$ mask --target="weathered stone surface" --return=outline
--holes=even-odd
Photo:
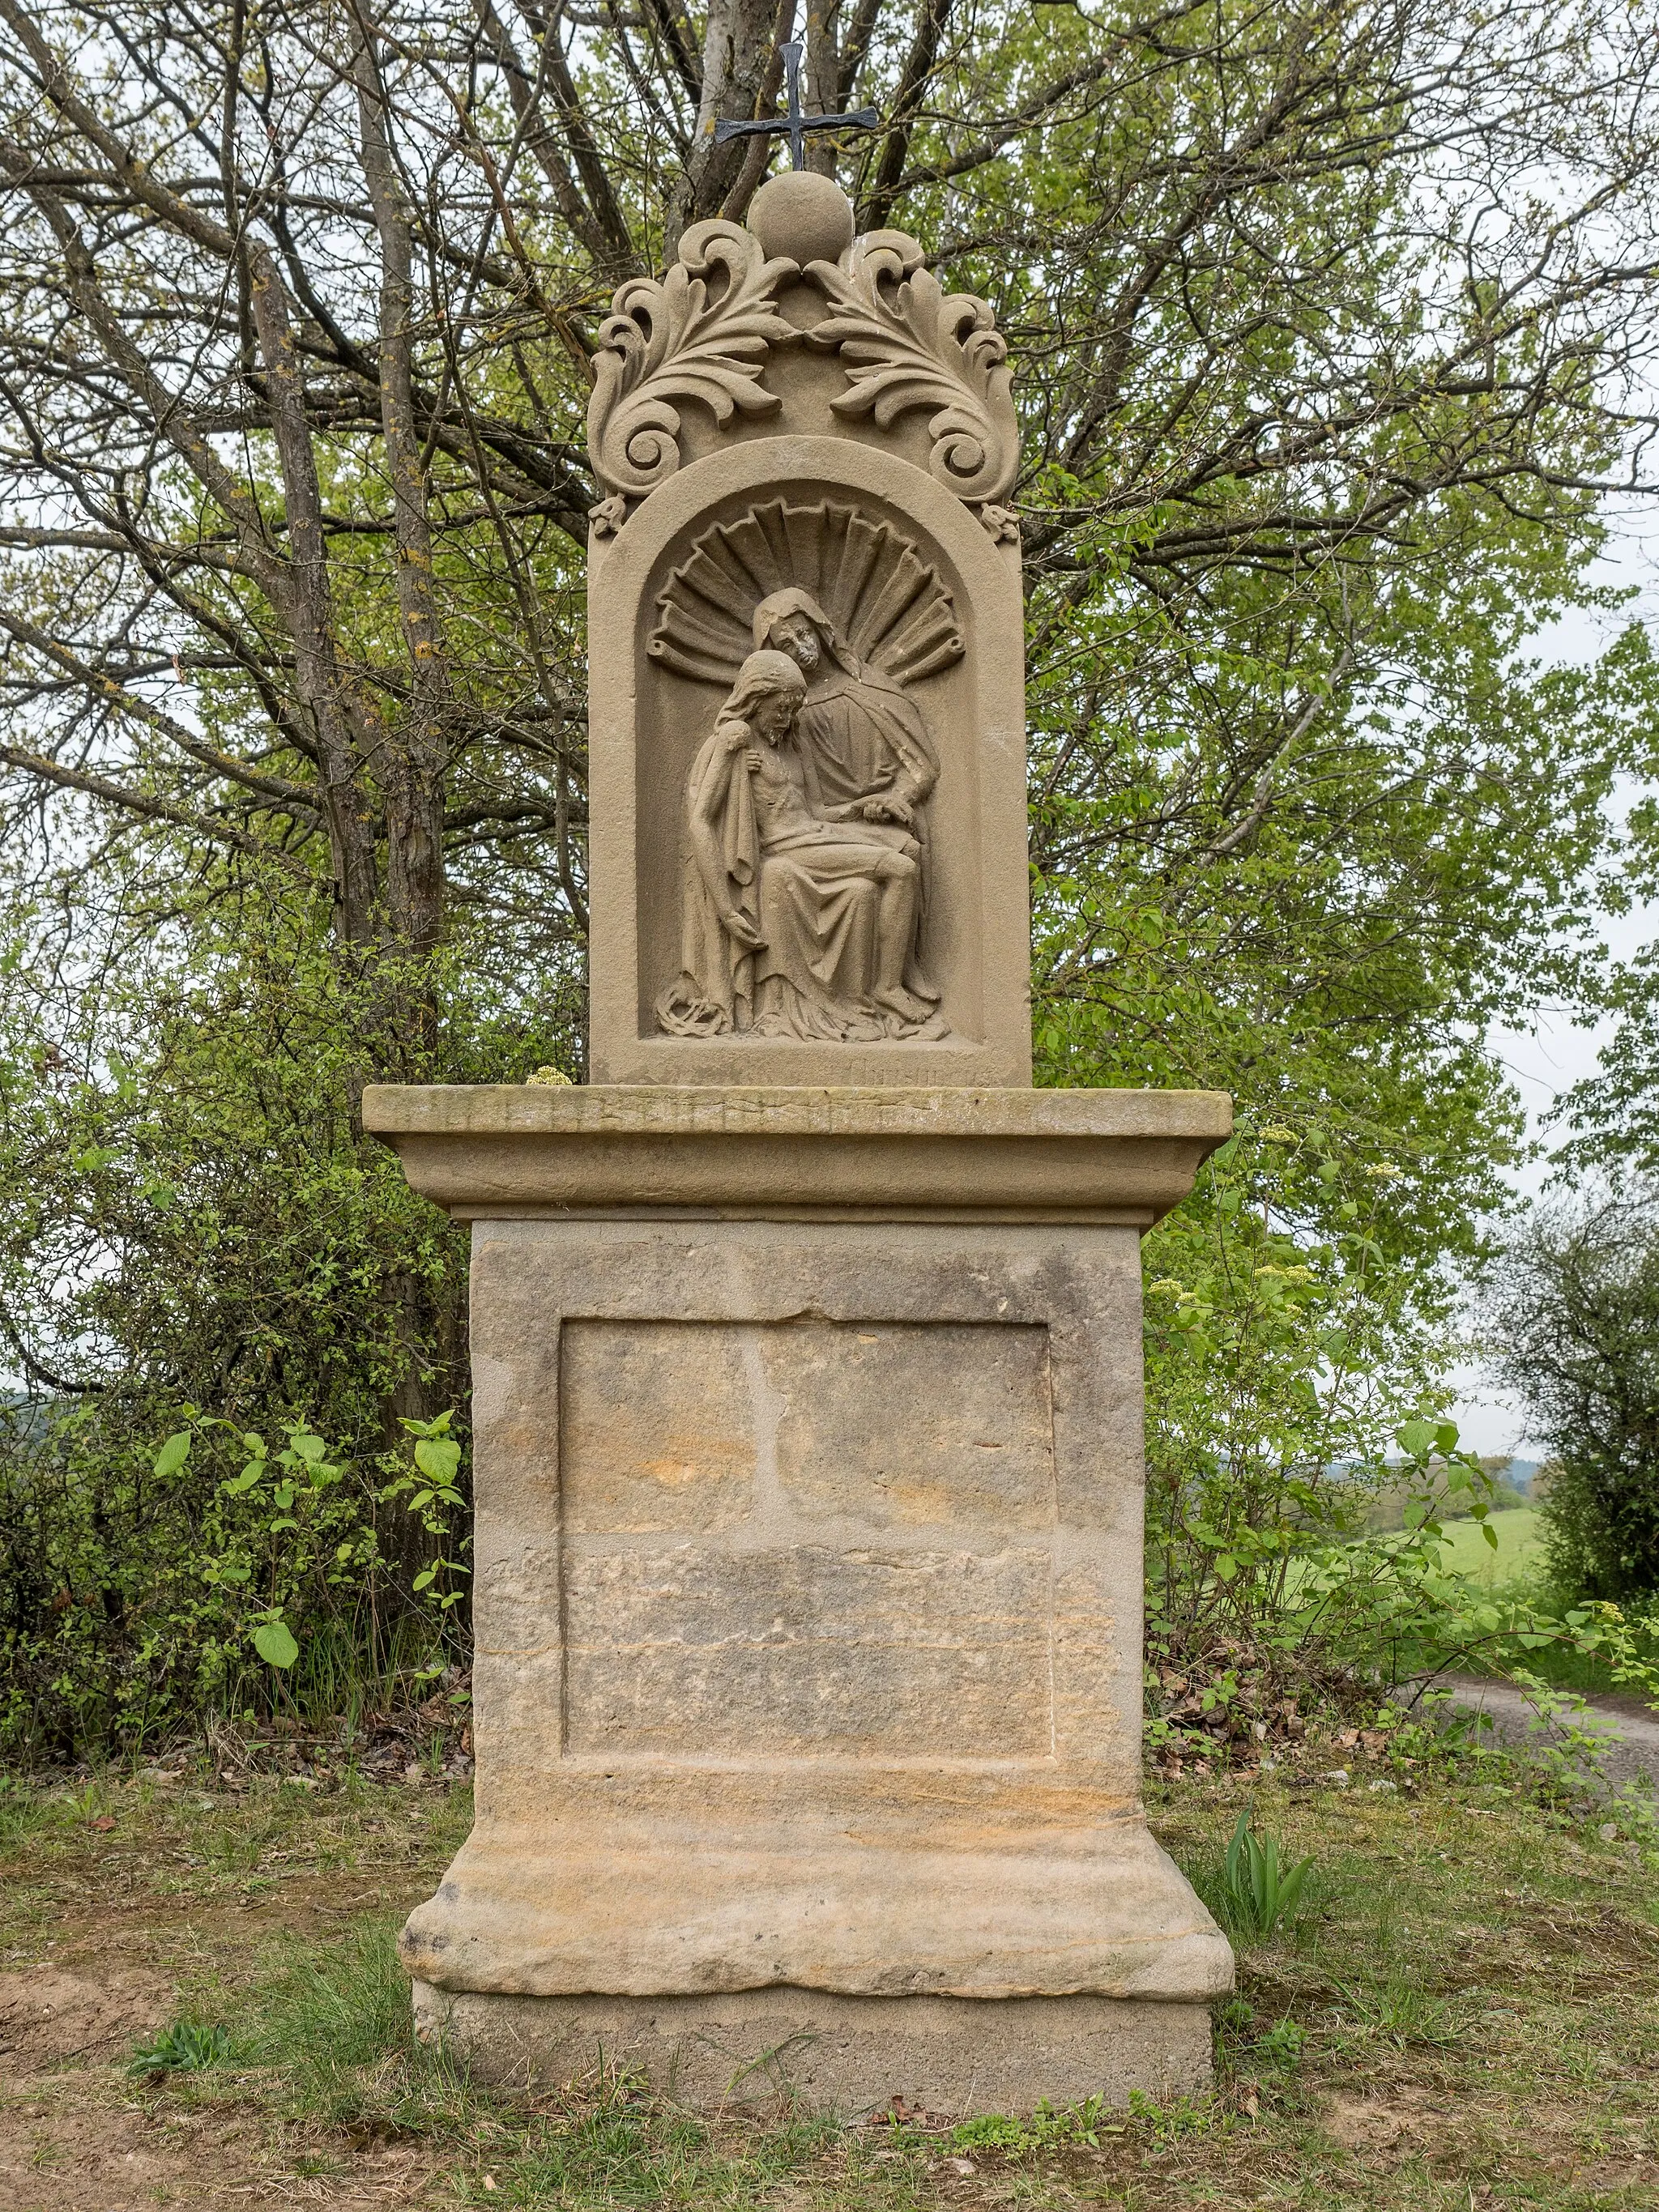
[[[671,1553],[569,1559],[565,1577],[568,1742],[572,1752],[656,1749],[675,1753],[1009,1756],[1040,1754],[1048,1735],[1048,1641],[1042,1621],[1049,1577],[1044,1553],[872,1552],[799,1545],[737,1556],[683,1545]]]
[[[696,1323],[627,1324],[573,1320],[562,1334],[561,1464],[563,1524],[568,1540],[587,1532],[629,1534],[672,1531],[706,1534],[743,1521],[753,1510],[757,1449],[741,1342],[733,1331]]]
[[[1016,424],[1004,343],[983,301],[946,295],[916,241],[889,231],[859,240],[838,189],[818,175],[776,179],[756,197],[754,231],[720,220],[690,226],[665,278],[630,281],[599,331],[588,442],[600,483],[590,553],[590,1087],[369,1090],[364,1121],[397,1146],[412,1183],[473,1229],[477,1826],[403,1940],[422,2027],[488,2074],[572,2075],[618,2057],[700,2102],[777,2086],[845,2111],[890,2100],[956,2112],[1196,2087],[1209,2069],[1206,2000],[1231,1984],[1227,1943],[1146,1827],[1140,1803],[1142,1488],[1139,1234],[1180,1200],[1231,1119],[1220,1096],[1030,1090],[1024,693]]]
[[[768,257],[787,257],[803,268],[818,258],[838,263],[854,243],[854,217],[850,202],[831,179],[805,171],[786,171],[763,183],[750,204],[744,225],[758,238]]]
[[[541,1212],[716,1212],[726,1218],[1115,1223],[1148,1228],[1186,1194],[1200,1160],[1231,1132],[1231,1100],[1219,1092],[869,1088],[800,1085],[715,1087],[630,1085],[604,1086],[369,1086],[363,1096],[364,1124],[397,1148],[413,1186],[456,1215],[523,1218]]]
[[[1012,1755],[1047,1747],[1049,1703],[1048,1609],[1055,1507],[1046,1330],[953,1323],[851,1325],[810,1320],[761,1328],[710,1323],[566,1322],[562,1395],[567,1742],[571,1749],[866,1753],[876,1748]],[[638,1540],[696,1532],[700,1542]]]
[[[1138,1237],[1130,1227],[590,1218],[480,1221],[475,1231],[478,1824],[435,1898],[410,1918],[404,1955],[420,1979],[454,1990],[550,1996],[732,1991],[780,1984],[850,1996],[1082,1996],[1198,2003],[1230,1983],[1228,1948],[1139,1814],[1140,1412]]]
[[[855,240],[851,204],[826,177],[775,178],[755,196],[752,229],[717,219],[690,227],[664,278],[629,280],[599,331],[589,422],[590,459],[610,495],[594,509],[589,574],[591,1073],[601,1083],[1027,1083],[1030,1077],[1023,644],[1018,519],[1006,506],[1020,459],[1005,343],[984,301],[945,295],[918,242],[890,229]],[[800,696],[779,719],[779,666]]]
[[[766,1380],[778,1407],[775,1445],[778,1480],[787,1503],[805,1520],[848,1517],[871,1530],[912,1527],[980,1527],[1000,1539],[1010,1530],[1053,1527],[1054,1516],[1053,1437],[1046,1328],[938,1323],[807,1325],[756,1333]],[[873,1431],[867,1411],[881,1409]]]
[[[1137,2089],[1165,2103],[1209,2081],[1211,2027],[1207,2006],[1080,1998],[980,2002],[949,1999],[845,1997],[787,1987],[716,1996],[537,1998],[442,1990],[416,1984],[416,2035],[429,2046],[458,2049],[481,2078],[514,2086],[566,2085],[612,2064],[641,2069],[664,2094],[690,2105],[742,2109],[787,2095],[799,2108],[856,2118],[902,2106],[952,2117],[1030,2110],[1043,2099],[1060,2106],[1097,2096],[1119,2106]]]
[[[732,443],[681,469],[647,497],[618,535],[595,540],[590,550],[591,1074],[599,1084],[1018,1085],[1030,1083],[1029,942],[1021,590],[1018,545],[996,541],[961,501],[908,459],[842,436],[786,434]],[[918,962],[940,993],[945,1035],[823,1042],[789,1034],[665,1035],[658,1008],[684,966],[689,782],[736,672],[724,657],[702,677],[650,647],[674,579],[712,528],[742,529],[774,506],[791,514],[824,510],[820,538],[841,526],[831,516],[856,515],[902,562],[938,576],[962,652],[900,683],[905,703],[931,733],[939,772],[921,810],[927,872]],[[764,573],[758,582],[818,580],[817,555]]]

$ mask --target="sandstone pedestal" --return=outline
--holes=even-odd
[[[414,1186],[474,1225],[477,1824],[432,1900],[412,1915],[402,1942],[422,2024],[486,2073],[569,2078],[614,2057],[701,2102],[789,2087],[813,2104],[859,2112],[892,2098],[951,2112],[1193,2088],[1208,2074],[1207,2001],[1231,1985],[1228,1945],[1146,1826],[1139,1798],[1142,1537],[1139,1233],[1181,1198],[1231,1119],[1214,1094],[594,1086],[370,1091],[364,1119],[398,1149]]]

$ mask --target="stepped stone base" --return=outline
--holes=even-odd
[[[519,2086],[565,2084],[611,2064],[641,2070],[659,2093],[696,2107],[751,2105],[788,2096],[807,2109],[855,2118],[896,2105],[957,2118],[983,2112],[1027,2112],[1044,2099],[1058,2107],[1099,2096],[1115,2107],[1138,2090],[1162,2102],[1210,2086],[1211,2026],[1207,2005],[1074,1996],[1000,2000],[836,1996],[798,1988],[771,1988],[720,1996],[541,1997],[441,1990],[418,1980],[414,1986],[416,2034],[487,2081]]]

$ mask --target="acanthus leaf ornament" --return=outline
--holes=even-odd
[[[693,225],[684,234],[678,260],[661,281],[638,277],[620,287],[613,299],[613,313],[600,327],[587,422],[590,455],[596,476],[612,495],[643,496],[667,480],[680,467],[678,401],[699,400],[723,426],[737,410],[750,416],[775,412],[782,403],[760,383],[770,345],[792,342],[799,335],[775,307],[777,287],[798,274],[798,264],[786,258],[767,258],[757,238],[738,225],[716,219]],[[708,279],[715,269],[725,271],[726,283],[711,300]]]
[[[1018,432],[1011,395],[1006,344],[986,302],[971,295],[949,295],[924,265],[921,246],[900,232],[881,230],[860,240],[844,265],[815,260],[805,272],[830,303],[831,314],[806,334],[811,345],[839,350],[850,387],[830,403],[838,415],[870,415],[882,430],[909,410],[930,407],[931,473],[966,503],[999,502],[1012,487],[1018,467]]]

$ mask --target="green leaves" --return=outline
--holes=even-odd
[[[299,1657],[299,1646],[285,1622],[280,1617],[261,1622],[252,1631],[252,1642],[260,1656],[273,1667],[281,1669],[290,1668]]]
[[[127,2065],[128,2074],[137,2076],[159,2075],[173,2072],[196,2071],[216,2065],[230,2055],[233,2039],[225,2026],[179,2021],[171,2024],[149,2041],[135,2044]]]
[[[417,1454],[441,1480],[409,1498],[414,1485],[405,1470],[393,1484],[378,1490],[363,1481],[356,1500],[340,1496],[349,1471],[317,1427],[298,1417],[280,1424],[283,1444],[273,1450],[261,1433],[188,1409],[195,1425],[171,1434],[153,1457],[156,1474],[177,1479],[198,1445],[210,1452],[234,1449],[233,1468],[210,1489],[212,1501],[191,1567],[194,1581],[211,1596],[216,1621],[233,1644],[243,1638],[264,1663],[280,1674],[296,1666],[307,1615],[329,1612],[331,1592],[350,1593],[383,1571],[374,1528],[358,1517],[383,1498],[401,1501],[442,1536],[447,1524],[434,1516],[463,1499],[451,1480],[459,1473],[463,1448],[449,1433],[452,1414],[418,1425]],[[449,1552],[465,1548],[463,1542],[447,1547],[414,1578],[414,1587],[440,1621],[462,1600],[466,1567]]]
[[[461,1460],[461,1448],[459,1443],[449,1439],[422,1438],[414,1447],[414,1462],[433,1484],[441,1487],[452,1485]],[[454,1502],[460,1502],[453,1490],[449,1494]]]
[[[1249,1809],[1241,1813],[1223,1863],[1224,1910],[1233,1927],[1245,1936],[1268,1936],[1284,1921],[1295,1916],[1314,1863],[1311,1856],[1281,1868],[1277,1840],[1270,1835],[1260,1838],[1250,1830]]]
[[[1425,1463],[1432,1454],[1438,1454],[1449,1459],[1458,1450],[1459,1433],[1456,1425],[1448,1420],[1418,1418],[1405,1423],[1398,1431],[1398,1442],[1404,1451],[1413,1459]],[[1464,1486],[1467,1482],[1467,1472],[1461,1472],[1453,1486]]]
[[[190,1455],[192,1439],[189,1431],[179,1431],[168,1437],[156,1454],[153,1465],[153,1472],[159,1477],[167,1478],[175,1475],[184,1468]]]

